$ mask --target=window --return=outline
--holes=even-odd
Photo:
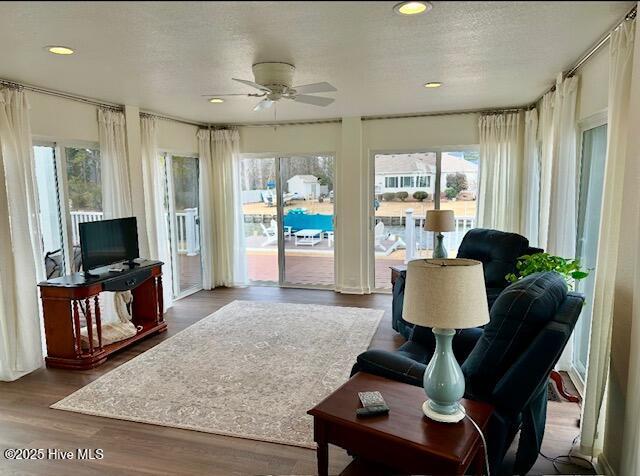
[[[402,182],[402,187],[405,187],[414,188],[415,184],[414,180],[416,179],[412,176],[403,176],[402,179],[401,184]]]
[[[70,261],[73,271],[80,271],[82,266],[80,250],[79,223],[103,220],[101,172],[100,152],[98,148],[75,147],[66,147],[64,151],[66,164],[66,183],[67,189],[66,194],[69,210],[71,233],[71,257]]]
[[[398,177],[385,177],[385,187],[388,188],[397,188],[398,186]]]
[[[431,177],[429,176],[418,176],[416,179],[416,188],[429,188],[431,185]]]
[[[607,154],[607,124],[602,125],[582,130],[582,139],[580,171],[580,181],[578,205],[578,222],[576,255],[585,269],[595,270],[597,262],[598,241],[603,195],[605,167]],[[586,301],[579,319],[576,324],[573,336],[572,369],[578,377],[578,383],[584,385],[588,358],[591,321],[593,310],[592,306],[595,286],[595,272],[591,271],[586,279],[577,282],[577,291],[586,294]]]
[[[399,197],[393,193],[375,192],[373,232],[375,289],[390,289],[389,266],[405,264],[410,259],[432,256],[434,235],[422,229],[426,212],[433,209],[449,209],[454,211],[456,230],[445,234],[445,244],[450,257],[455,257],[460,243],[465,233],[475,226],[479,177],[479,154],[477,150],[453,151],[395,154],[375,154],[374,159],[374,184],[381,184],[383,176],[386,188],[409,192],[407,197]],[[399,171],[414,175],[391,176]]]
[[[162,191],[166,214],[170,241],[173,281],[174,297],[181,297],[202,288],[202,269],[200,251],[199,205],[199,159],[194,157],[163,154],[159,159],[164,172],[165,186]]]

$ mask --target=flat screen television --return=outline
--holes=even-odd
[[[137,221],[135,217],[79,223],[79,230],[82,262],[84,271],[88,272],[93,269],[126,261],[133,266],[133,260],[139,257],[139,251],[137,231]]]

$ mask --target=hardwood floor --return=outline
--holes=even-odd
[[[218,289],[214,291],[202,291],[176,302],[166,316],[169,327],[168,333],[150,338],[116,355],[101,367],[87,371],[69,371],[43,368],[15,382],[7,383],[0,382],[0,448],[56,448],[62,450],[81,448],[103,449],[104,459],[89,461],[37,460],[27,461],[10,461],[0,456],[0,474],[41,475],[140,475],[145,474],[206,475],[293,475],[316,474],[315,451],[281,445],[72,413],[50,409],[49,406],[107,372],[234,300],[245,300],[308,303],[376,308],[385,310],[385,316],[371,344],[375,348],[394,349],[404,340],[390,328],[391,296],[381,294],[362,296],[340,294],[329,291],[252,287],[243,289]],[[568,453],[574,438],[578,433],[579,408],[576,404],[550,402],[543,452],[552,457]],[[330,451],[330,472],[338,475],[352,460],[341,449],[332,447]],[[532,474],[555,474],[552,464],[540,456]],[[566,474],[591,474],[575,466],[557,465]],[[359,471],[351,467],[348,474],[371,474],[369,470]]]

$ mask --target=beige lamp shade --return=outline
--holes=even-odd
[[[490,321],[484,279],[482,262],[468,259],[425,259],[408,262],[405,287],[403,317],[408,322],[425,327],[459,329],[477,327]]]
[[[455,230],[454,210],[428,210],[426,216],[424,227],[425,230],[439,232],[447,232]]]

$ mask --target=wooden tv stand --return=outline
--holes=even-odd
[[[45,360],[47,366],[69,369],[89,369],[104,363],[110,355],[133,344],[146,337],[166,330],[167,326],[163,319],[162,262],[145,260],[134,268],[121,272],[108,272],[96,276],[77,273],[39,283],[43,308],[47,353]],[[104,291],[124,291],[130,289],[133,295],[132,312],[132,323],[139,329],[136,335],[124,340],[107,345],[102,346],[100,305],[99,294]],[[88,335],[88,345],[85,349],[81,344],[81,316],[85,319]],[[97,335],[97,347],[93,342],[92,324],[95,320]]]

